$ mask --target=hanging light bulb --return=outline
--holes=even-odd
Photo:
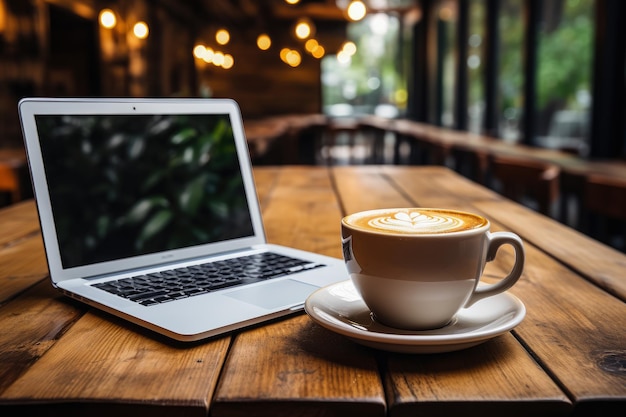
[[[353,0],[349,5],[347,9],[347,13],[349,18],[354,21],[358,21],[364,18],[367,12],[365,4],[360,0]]]
[[[145,39],[147,38],[149,34],[149,30],[148,26],[145,22],[141,21],[136,23],[133,27],[133,32],[135,36],[139,39]]]
[[[294,28],[294,32],[297,38],[303,40],[308,38],[312,36],[315,30],[313,23],[309,19],[303,18],[297,21]]]
[[[99,17],[99,21],[102,27],[106,28],[107,29],[111,29],[115,27],[117,22],[117,20],[114,12],[110,9],[104,9],[100,12]]]
[[[257,45],[259,49],[263,50],[267,50],[270,48],[271,44],[271,38],[266,34],[262,34],[257,37]]]
[[[345,52],[349,55],[351,56],[355,54],[357,49],[355,43],[350,41],[348,41],[343,44],[342,49]]]
[[[216,41],[221,45],[225,45],[229,42],[230,38],[230,33],[225,29],[219,29],[216,33]]]
[[[225,54],[224,57],[222,65],[223,70],[224,69],[228,69],[232,68],[234,64],[234,60],[233,56],[229,54]]]
[[[204,56],[206,52],[206,48],[205,46],[201,44],[198,44],[194,47],[193,52],[194,56],[198,59],[203,59]]]

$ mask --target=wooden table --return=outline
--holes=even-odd
[[[287,166],[254,169],[269,241],[340,257],[339,220],[345,213],[385,206],[443,206],[480,212],[492,220],[492,230],[512,230],[526,241],[527,263],[521,280],[511,291],[526,304],[527,318],[512,331],[467,350],[441,354],[417,355],[389,353],[364,347],[317,325],[304,313],[244,331],[189,345],[172,342],[59,295],[50,288],[34,204],[31,200],[0,211],[0,416],[14,415],[251,416],[380,416],[451,415],[508,416],[580,415],[625,416],[626,404],[626,256],[552,220],[505,199],[443,167],[309,167]],[[484,271],[487,280],[510,266],[511,254],[504,253]]]

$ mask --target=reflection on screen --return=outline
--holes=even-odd
[[[67,268],[252,235],[252,226],[237,157],[229,115],[70,115],[40,115],[36,118],[63,266]]]

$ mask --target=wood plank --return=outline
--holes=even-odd
[[[577,407],[589,406],[608,407],[610,402],[624,400],[623,367],[621,372],[609,372],[603,369],[601,363],[611,356],[616,363],[626,355],[626,334],[623,330],[626,324],[626,305],[582,279],[575,273],[533,246],[531,242],[536,242],[542,247],[567,247],[561,240],[576,237],[565,228],[546,218],[537,221],[537,215],[503,199],[480,198],[480,186],[475,186],[477,199],[465,194],[465,209],[481,213],[492,220],[493,230],[509,230],[520,234],[526,242],[527,259],[525,271],[519,283],[509,291],[519,296],[526,305],[528,312],[525,320],[515,331],[534,354],[539,355],[543,367],[551,374],[557,375],[559,383],[578,402]],[[439,205],[441,200],[433,188],[438,186],[429,181],[424,184],[402,188],[413,198],[423,204]],[[503,248],[503,254],[499,253],[496,261],[489,264],[485,271],[487,277],[500,276],[509,269],[512,261],[508,248]],[[466,188],[453,178],[449,178],[448,195],[454,195],[454,187]],[[570,259],[579,255],[575,252],[564,252],[555,256],[563,256],[564,262],[576,262]],[[615,277],[624,275],[624,268],[614,263]],[[570,250],[583,251],[575,241]],[[597,271],[607,271],[597,265],[588,267]],[[598,336],[590,339],[590,333]],[[589,384],[592,379],[598,383]],[[588,262],[583,258],[582,263]]]
[[[471,210],[471,203],[477,201],[491,201],[503,199],[500,195],[462,176],[447,168],[438,166],[418,167],[407,169],[403,167],[385,166],[382,171],[388,176],[393,185],[407,195],[415,206],[448,208],[460,210]]]
[[[0,403],[18,405],[21,413],[29,414],[30,406],[56,410],[61,415],[110,415],[116,412],[139,415],[143,412],[153,415],[171,415],[174,411],[186,415],[207,416],[209,406],[230,341],[229,337],[214,339],[202,344],[182,345],[143,334],[142,330],[111,316],[97,312],[88,313],[78,320],[56,344],[0,395]]]
[[[281,169],[280,176],[270,194],[265,200],[263,214],[267,238],[269,242],[307,250],[334,257],[341,258],[341,252],[339,224],[341,217],[341,211],[331,185],[328,170],[323,167],[300,167],[294,166]]]
[[[316,325],[307,316],[301,315],[293,318],[281,320],[270,326],[263,326],[238,335],[232,346],[212,412],[213,416],[262,415],[309,415],[345,415],[347,411],[353,409],[366,415],[384,415],[384,393],[373,354]],[[342,214],[332,186],[328,170],[322,167],[283,167],[275,186],[267,197],[263,214],[269,241],[313,251],[341,258],[339,223]]]
[[[443,399],[452,401],[442,409],[441,415],[453,415],[468,407],[474,412],[509,413],[510,400],[523,411],[546,410],[551,413],[568,411],[572,407],[567,397],[542,369],[531,358],[510,333],[475,348],[453,353],[437,355],[388,355],[385,377],[390,415],[413,415],[434,412],[431,405]],[[440,206],[467,210],[472,201],[492,200],[501,198],[492,192],[466,180],[450,170],[440,167],[415,167],[399,170],[393,167],[368,167],[343,173],[341,169],[335,167],[337,189],[342,191],[342,200],[348,212],[371,208],[373,202],[379,201],[394,206]],[[509,256],[500,260],[505,266],[513,259]],[[424,369],[430,373],[430,378],[425,378]],[[521,405],[530,404],[530,408]]]
[[[277,416],[343,416],[348,415],[371,416],[385,416],[384,392],[377,368],[375,357],[369,349],[362,348],[344,338],[317,325],[304,315],[267,326],[263,326],[238,335],[231,350],[220,385],[216,394],[211,414],[215,417]]]
[[[626,301],[626,255],[587,236],[524,207],[507,200],[496,202],[482,202],[475,205],[510,230],[515,231],[526,241],[534,244],[586,278],[623,301]]]
[[[567,397],[542,370],[511,334],[506,334],[472,348],[462,351],[428,355],[389,355],[384,377],[386,382],[389,410],[389,416],[398,417],[421,415],[434,416],[473,415],[540,416],[564,415],[573,408]]]
[[[344,215],[366,210],[390,207],[403,207],[410,206],[414,204],[395,188],[384,173],[381,167],[377,166],[352,166],[350,167],[333,167],[332,170],[333,181],[339,195]]]
[[[0,393],[11,384],[46,352],[85,311],[87,307],[79,308],[75,302],[69,302],[53,289],[49,282],[42,282],[29,290],[16,299],[0,307],[0,352],[2,352],[2,361],[0,361]]]
[[[0,285],[0,304],[4,303],[42,280],[47,280],[48,272],[41,235],[38,233],[20,238],[12,243],[0,247],[0,277],[2,280],[2,285]]]
[[[564,254],[563,260],[553,258],[553,254],[547,254],[527,242],[526,246],[527,260],[522,279],[510,291],[520,297],[527,307],[527,317],[515,331],[549,373],[554,376],[574,400],[581,413],[595,407],[596,414],[602,409],[602,415],[617,415],[626,408],[626,385],[624,381],[626,374],[623,364],[626,358],[626,303],[586,280],[566,266],[575,254]],[[507,216],[507,227],[525,237],[534,232],[526,228],[535,221],[533,213],[513,210],[508,203],[481,203],[476,206],[493,218],[502,218],[504,212]],[[576,246],[582,243],[574,239],[569,242],[559,242],[558,246]],[[626,268],[622,267],[621,278],[625,276]],[[548,246],[544,240],[540,242],[542,248]],[[549,233],[550,229],[546,228],[541,233]],[[602,266],[595,267],[602,272]]]
[[[253,171],[258,200],[262,211],[265,208],[267,198],[268,198],[276,184],[276,180],[278,179],[280,171],[278,168],[266,167],[256,167]]]
[[[33,200],[27,200],[27,201],[12,205],[0,211],[0,248],[10,245],[23,238],[40,234],[38,219],[36,208]]]

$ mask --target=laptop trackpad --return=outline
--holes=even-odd
[[[311,285],[288,279],[286,280],[275,282],[234,291],[224,295],[267,309],[272,309],[300,304],[304,303],[307,297],[314,291],[318,289],[318,287]]]

